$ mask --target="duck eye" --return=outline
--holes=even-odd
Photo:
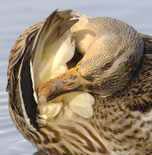
[[[71,60],[67,62],[67,66],[69,70],[70,69],[78,64],[81,59],[83,58],[83,54],[79,52],[79,51],[76,47],[74,55]]]
[[[107,63],[100,69],[103,70],[105,70],[103,71],[107,70],[113,65],[114,61],[112,61]]]

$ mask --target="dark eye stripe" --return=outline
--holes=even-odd
[[[105,64],[101,69],[102,70],[107,70],[112,66],[115,61],[116,60],[112,60],[112,61]]]

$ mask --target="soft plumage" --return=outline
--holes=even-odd
[[[152,91],[151,87],[152,73],[151,38],[145,35],[139,34],[135,29],[121,21],[107,17],[93,18],[85,16],[69,10],[66,11],[55,11],[43,22],[39,23],[28,29],[20,36],[12,50],[9,63],[8,72],[9,109],[13,120],[20,131],[25,137],[37,146],[38,150],[37,154],[41,155],[45,154],[66,155],[72,154],[77,155],[152,155]]]

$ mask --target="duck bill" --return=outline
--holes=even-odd
[[[81,77],[75,69],[71,69],[66,73],[54,79],[52,79],[44,83],[40,84],[37,91],[38,91],[38,95],[39,101],[40,103],[47,102],[51,100],[56,97],[68,92],[75,91],[79,91],[83,90],[84,86],[87,82]]]

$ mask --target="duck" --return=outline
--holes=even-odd
[[[84,15],[72,10],[54,10],[45,20],[30,27],[21,34],[17,40],[10,53],[8,68],[8,84],[7,89],[9,96],[9,111],[12,119],[19,132],[29,141],[36,146],[37,152],[33,155],[131,155],[152,155],[152,52],[152,37],[138,32],[131,26],[120,20],[109,17],[91,17]]]

